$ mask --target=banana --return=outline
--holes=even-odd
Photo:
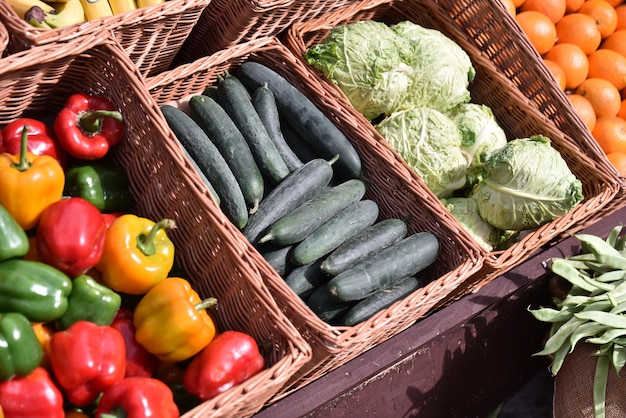
[[[88,21],[109,16],[113,16],[113,11],[107,0],[80,0],[83,7],[85,16]]]
[[[52,6],[45,2],[41,0],[7,0],[7,2],[14,11],[20,18],[25,19],[26,12],[34,6],[38,6],[40,8],[46,13],[48,13],[54,10]]]
[[[56,13],[49,13],[46,18],[46,21],[51,27],[56,28],[68,26],[85,22],[86,19],[83,7],[80,0],[69,0],[61,2],[55,2],[54,5]]]
[[[135,0],[108,0],[114,15],[137,9],[137,5]]]
[[[137,0],[137,4],[139,8],[157,5],[159,5],[165,2],[165,0]]]

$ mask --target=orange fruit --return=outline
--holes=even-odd
[[[557,44],[546,53],[543,59],[547,59],[556,63],[565,71],[566,79],[566,90],[574,89],[580,85],[587,77],[588,73],[588,60],[587,56],[581,48],[574,44],[562,43],[561,44]]]
[[[590,101],[594,109],[597,118],[605,116],[616,116],[621,105],[621,98],[619,90],[609,81],[599,78],[586,78],[578,87],[575,92],[583,96]]]
[[[531,11],[535,11],[540,12],[549,17],[552,22],[555,23],[559,21],[565,15],[566,9],[566,0],[527,0],[520,6],[519,10],[520,12]]]
[[[601,35],[602,39],[604,39],[616,30],[617,24],[617,14],[613,6],[607,0],[586,0],[581,7],[578,12],[588,15],[593,18],[597,25]]]
[[[626,29],[626,4],[623,4],[616,6],[615,9],[617,16],[617,23],[616,30]]]
[[[599,49],[588,56],[589,68],[588,77],[601,78],[610,81],[619,91],[626,86],[626,57],[610,49]]]
[[[601,44],[600,49],[608,49],[617,52],[626,57],[626,29],[620,29],[622,30],[617,30],[607,37]]]
[[[555,44],[557,36],[557,32],[554,23],[545,15],[540,12],[534,11],[519,12],[515,17],[516,20],[528,38],[530,42],[535,48],[539,54],[543,54],[550,50]]]
[[[562,91],[565,91],[566,87],[566,75],[564,70],[555,62],[547,59],[543,59],[544,63],[548,69],[552,74],[555,80],[559,86]]]
[[[621,5],[624,1],[625,0],[605,0],[607,1],[614,7]]]
[[[591,132],[594,129],[596,122],[595,110],[589,101],[584,97],[580,95],[575,93],[567,94],[567,96],[574,110],[574,111]]]
[[[584,2],[586,0],[566,0],[566,14],[577,12],[580,8]]]
[[[597,118],[596,125],[592,131],[592,135],[600,147],[607,155],[613,153],[626,153],[626,120],[623,119],[617,116],[605,116]]]
[[[515,4],[513,0],[501,0],[502,3],[505,8],[510,15],[514,17],[516,14],[516,8]]]
[[[520,7],[525,1],[526,0],[513,0],[513,2],[516,8]]]
[[[566,15],[555,25],[557,34],[557,44],[562,43],[572,43],[579,46],[586,54],[589,54],[597,49],[601,42],[601,35],[598,27],[593,18],[588,15],[577,12]]]
[[[626,99],[622,99],[621,105],[617,115],[619,117],[626,119]]]
[[[626,175],[626,153],[618,152],[614,152],[606,155],[609,161],[621,175]]]

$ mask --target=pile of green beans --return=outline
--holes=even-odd
[[[552,258],[550,266],[552,273],[566,280],[572,285],[563,300],[554,300],[555,307],[529,308],[529,312],[539,321],[551,323],[549,334],[543,349],[534,356],[552,356],[550,368],[552,374],[556,375],[560,369],[567,354],[572,352],[578,342],[583,341],[597,346],[595,353],[597,360],[593,386],[594,414],[596,418],[605,418],[606,385],[610,366],[619,374],[626,361],[626,238],[622,236],[622,225],[613,228],[605,239],[591,234],[578,234],[573,236],[581,242],[581,250],[579,254],[566,258]]]

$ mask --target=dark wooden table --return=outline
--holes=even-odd
[[[566,257],[579,252],[579,241],[570,236],[551,247],[542,249],[524,263],[490,282],[475,293],[466,296],[430,315],[404,331],[256,414],[255,418],[336,417],[366,417],[485,418],[500,404],[514,393],[543,367],[548,367],[548,358],[531,356],[542,348],[548,330],[547,325],[536,320],[526,311],[529,306],[547,305],[551,302],[548,284],[550,275],[545,262],[553,257]],[[584,232],[604,236],[616,225],[626,220],[626,209],[622,209],[588,227]]]

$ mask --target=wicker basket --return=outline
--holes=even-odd
[[[0,57],[2,57],[8,54],[8,50],[9,36],[8,31],[5,25],[0,22]]]
[[[380,219],[393,218],[408,219],[409,232],[431,231],[441,238],[442,251],[438,261],[424,273],[427,285],[368,320],[354,327],[335,327],[324,322],[315,315],[255,250],[253,257],[274,297],[313,349],[313,358],[297,375],[280,395],[285,395],[317,378],[403,330],[431,312],[437,306],[444,303],[449,295],[482,267],[483,254],[464,231],[459,230],[451,216],[430,194],[425,193],[423,187],[392,152],[374,139],[372,133],[340,105],[332,96],[328,95],[318,79],[309,75],[306,68],[285,46],[275,39],[263,38],[246,43],[239,44],[147,79],[148,89],[158,104],[177,103],[181,109],[192,95],[201,93],[206,87],[213,84],[226,69],[235,74],[238,66],[248,60],[260,62],[272,68],[296,86],[333,120],[355,146],[361,157],[366,176],[371,182],[364,197],[376,201],[380,208]]]
[[[176,61],[182,63],[187,63],[232,45],[262,37],[278,35],[292,24],[356,2],[353,0],[336,0],[332,1],[314,0],[213,0],[211,7],[204,11],[184,44]]]
[[[470,85],[472,101],[490,106],[509,139],[541,134],[551,138],[553,147],[561,153],[571,170],[582,183],[585,199],[569,213],[528,233],[508,249],[487,254],[482,272],[475,277],[474,290],[515,266],[563,232],[569,230],[598,212],[612,200],[620,188],[620,183],[595,156],[589,155],[585,150],[592,147],[579,136],[575,139],[562,132],[511,80],[511,75],[503,60],[497,67],[487,53],[466,34],[479,31],[483,37],[488,37],[491,32],[507,31],[506,27],[498,26],[498,20],[492,20],[482,26],[471,27],[461,30],[461,26],[452,18],[453,12],[438,2],[406,1],[371,1],[350,7],[293,25],[283,37],[283,41],[294,54],[302,60],[306,48],[322,40],[334,26],[360,20],[376,20],[390,24],[407,20],[441,31],[460,45],[469,54],[476,70],[476,77]],[[319,79],[325,91],[345,106],[357,123],[370,132],[370,136],[392,152],[390,147],[369,121],[352,108],[348,100],[338,87],[330,82],[319,72],[307,65],[309,78]],[[498,46],[498,50],[517,51],[514,42]],[[519,64],[516,53],[511,52],[511,60],[516,69]],[[472,1],[456,1],[457,6],[464,3],[479,3]],[[490,51],[497,48],[490,43],[486,45]],[[525,77],[530,81],[535,74],[529,74]],[[523,67],[516,70],[522,76]],[[484,12],[489,14],[488,6]]]
[[[178,227],[168,232],[177,249],[176,258],[193,287],[202,297],[215,296],[219,302],[219,308],[214,312],[220,330],[231,329],[247,332],[261,345],[269,347],[265,355],[266,369],[239,385],[186,413],[184,417],[218,417],[250,416],[259,410],[311,357],[311,348],[278,307],[263,283],[255,265],[255,258],[233,233],[233,228],[216,206],[188,163],[159,110],[146,89],[139,72],[113,37],[102,37],[103,33],[82,36],[69,41],[61,48],[55,44],[39,46],[5,58],[0,73],[0,87],[5,93],[0,100],[0,126],[22,115],[45,119],[60,110],[69,94],[80,92],[103,95],[117,105],[125,117],[126,135],[123,141],[110,152],[111,160],[128,171],[134,200],[133,213],[152,219],[174,218]]]
[[[98,19],[76,25],[50,30],[35,28],[19,17],[4,0],[0,0],[0,18],[9,32],[9,52],[13,53],[27,49],[33,46],[65,41],[86,35],[111,30],[120,44],[144,76],[155,74],[168,69],[204,9],[209,5],[211,0],[169,0],[160,5],[147,7],[117,15]]]

